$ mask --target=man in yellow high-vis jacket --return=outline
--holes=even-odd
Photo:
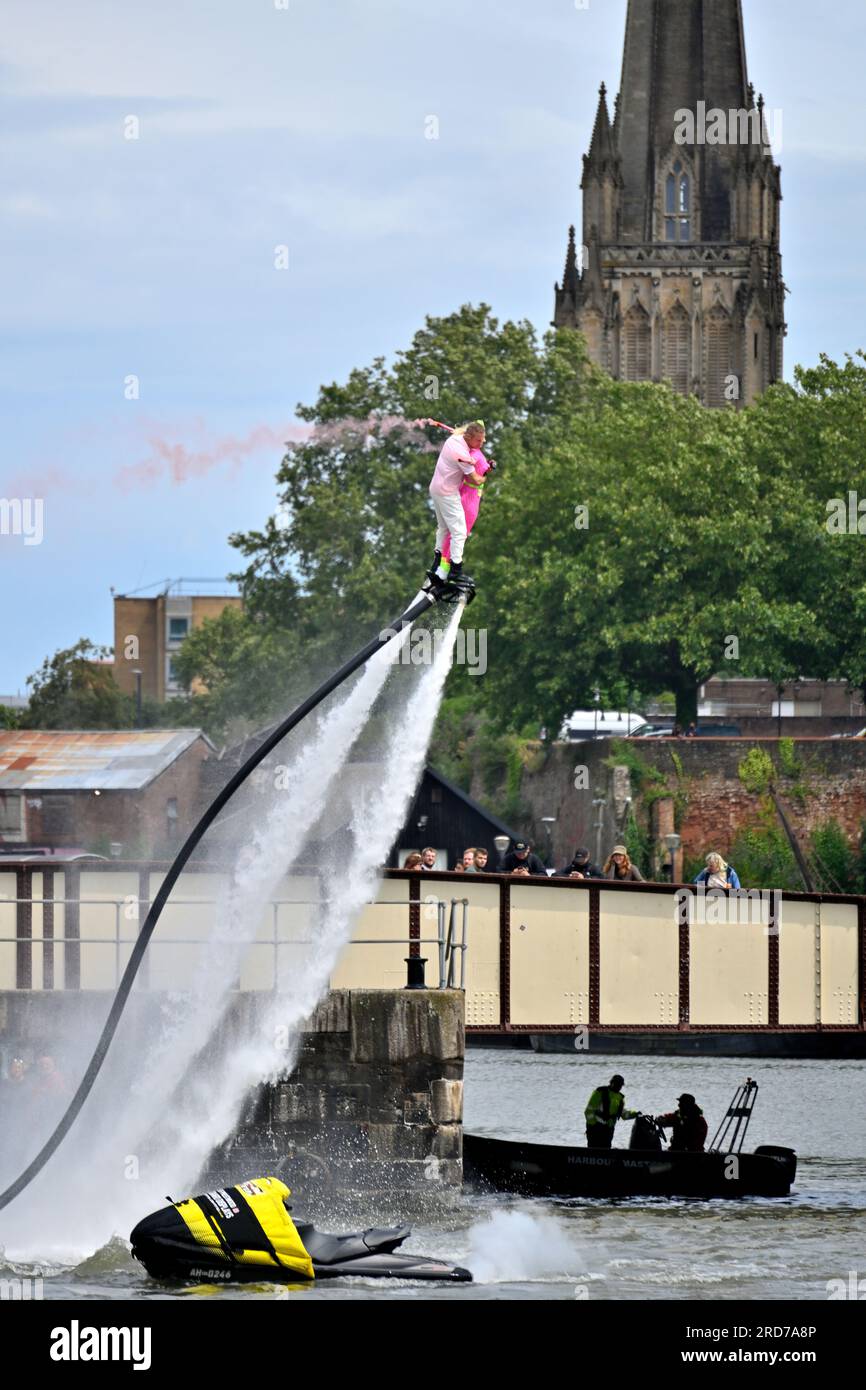
[[[599,1087],[594,1090],[585,1109],[587,1143],[590,1148],[609,1149],[612,1144],[615,1126],[619,1119],[633,1119],[639,1112],[626,1109],[622,1089],[624,1078],[616,1073],[611,1079],[608,1085]]]

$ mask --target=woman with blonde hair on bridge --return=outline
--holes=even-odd
[[[694,884],[703,884],[708,889],[739,889],[741,885],[737,873],[724,859],[718,852],[709,852],[705,858],[706,868],[700,872],[694,880]]]

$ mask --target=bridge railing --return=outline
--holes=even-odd
[[[428,955],[427,984],[443,980],[466,990],[466,1027],[477,1032],[814,1031],[863,1031],[866,1017],[866,897],[796,893],[702,893],[690,886],[386,870],[374,899],[362,908],[353,936],[331,972],[332,988],[404,987],[407,956]],[[167,866],[149,864],[47,865],[32,861],[0,865],[0,989],[112,989]],[[194,866],[186,869],[164,911],[142,969],[141,988],[188,988],[232,887],[229,875]],[[327,925],[327,886],[315,871],[298,871],[285,879],[263,910],[258,931],[238,970],[238,985],[245,990],[278,987]],[[471,943],[467,951],[466,924],[471,921]]]

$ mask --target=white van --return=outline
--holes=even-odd
[[[640,714],[633,712],[629,714],[598,710],[580,710],[573,713],[563,724],[559,737],[562,741],[578,741],[600,738],[625,737],[636,734],[647,722]]]

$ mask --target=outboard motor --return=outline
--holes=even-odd
[[[663,1147],[663,1131],[656,1123],[654,1117],[638,1113],[634,1121],[631,1132],[629,1148],[645,1151],[661,1151]]]

